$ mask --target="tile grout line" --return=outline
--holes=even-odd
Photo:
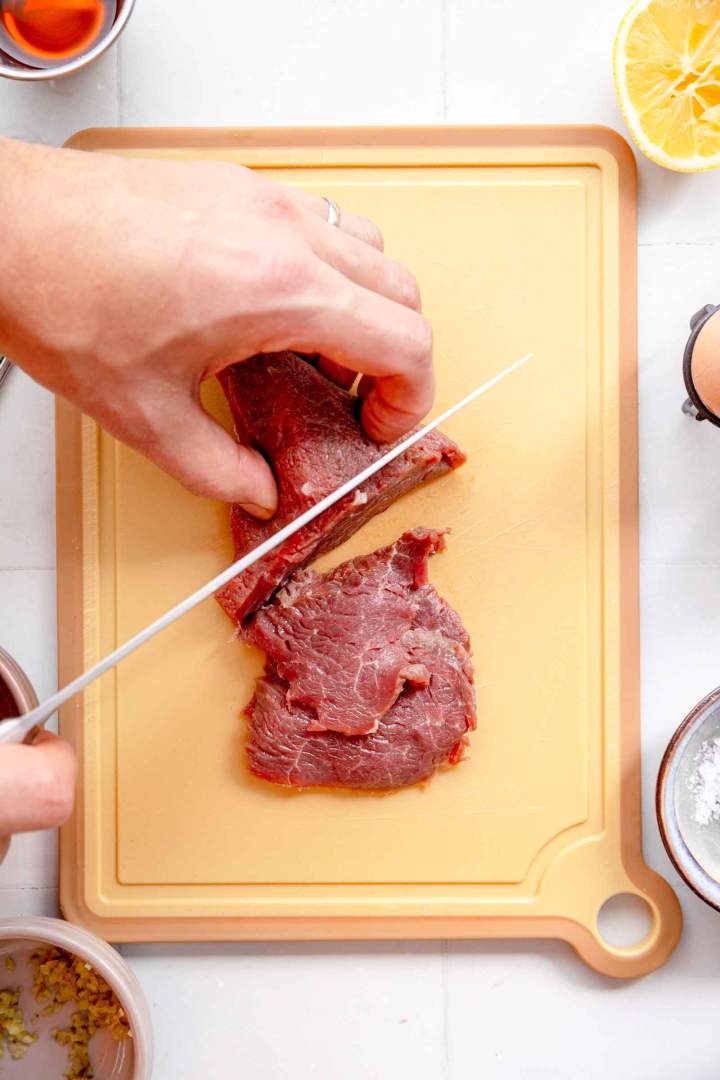
[[[441,0],[441,114],[443,123],[447,123],[448,111],[447,63],[448,39],[448,0]]]
[[[18,892],[57,893],[59,885],[37,885],[29,884],[27,885],[0,885],[0,897],[3,893]]]
[[[56,566],[24,566],[14,565],[6,566],[0,565],[0,574],[5,573],[22,573],[26,572],[37,573],[56,573]]]
[[[123,42],[119,39],[116,43],[115,57],[116,77],[116,122],[118,127],[122,126],[123,105],[122,96],[122,65],[121,61],[122,55],[121,51]]]
[[[441,975],[443,1002],[443,1014],[442,1018],[444,1061],[444,1070],[447,1080],[451,1080],[450,1057],[450,1032],[449,1019],[450,1015],[449,996],[449,943],[445,939],[441,943]]]
[[[720,237],[707,240],[700,239],[696,240],[658,240],[638,241],[638,248],[665,247],[687,247],[710,248],[717,247],[720,243]]]

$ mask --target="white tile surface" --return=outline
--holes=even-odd
[[[138,8],[122,43],[122,123],[131,124],[215,125],[409,123],[440,121],[442,93],[442,0],[286,0],[271,0],[252,6],[223,0],[206,16],[196,0],[173,0],[171,20],[166,3],[146,0]]]
[[[720,299],[720,172],[692,178],[669,173],[640,160],[641,576],[645,833],[648,860],[678,886],[687,926],[678,950],[663,970],[635,984],[616,984],[591,974],[562,944],[489,944],[134,947],[125,950],[150,996],[156,1021],[159,1080],[243,1075],[254,1080],[382,1080],[403,1074],[423,1080],[563,1080],[714,1079],[719,1074],[715,1035],[720,994],[720,919],[679,885],[660,846],[652,809],[653,782],[666,739],[691,703],[720,681],[720,434],[681,417],[680,357],[690,313],[707,301]],[[223,0],[209,8],[193,0],[142,0],[119,49],[78,79],[37,87],[0,82],[0,133],[58,143],[80,127],[101,124],[545,123],[592,122],[622,126],[612,87],[610,46],[627,0],[548,0],[425,0],[270,0],[255,6]],[[17,374],[0,397],[0,640],[20,658],[43,693],[54,681],[53,581],[52,409],[48,395]],[[17,839],[0,873],[0,914],[54,912],[54,840],[41,835]]]
[[[572,0],[552,0],[548,3],[508,3],[503,0],[447,0],[445,120],[450,123],[522,124],[531,123],[600,123],[623,130],[622,116],[614,93],[612,73],[612,45],[617,27],[629,0],[595,0],[579,5]],[[640,156],[640,240],[645,241],[705,242],[720,239],[720,173],[686,176],[663,170]]]
[[[5,889],[14,890],[51,889],[56,890],[57,878],[57,837],[54,831],[49,830],[44,832],[18,835],[14,837],[9,851],[2,865],[0,876],[0,919],[11,913],[7,906],[7,902],[14,902],[14,898],[6,895]]]
[[[56,622],[55,569],[5,569],[0,566],[0,611],[3,615],[0,625],[0,643],[22,666],[40,696],[47,696],[56,686]]]
[[[138,973],[149,996],[157,1033],[157,1077],[175,1080],[196,1080],[200,1077],[295,1078],[318,1080],[384,1080],[407,1075],[422,1080],[437,1080],[445,1075],[444,959],[440,944],[409,946],[382,943],[364,946],[310,945],[125,946],[122,951]],[[193,1022],[180,1021],[191,1011]]]
[[[586,3],[580,8],[574,0],[553,0],[549,3],[508,3],[503,0],[447,0],[447,120],[451,123],[604,123],[618,126],[620,115],[612,85],[612,45],[617,26],[627,5],[625,0]]]
[[[25,916],[39,916],[55,918],[59,916],[58,897],[57,887],[35,886],[30,886],[25,888],[9,887],[0,887],[0,918],[15,918]]]
[[[119,53],[110,53],[101,58],[95,65],[71,78],[34,83],[23,83],[0,79],[0,115],[3,121],[0,129],[4,135],[39,143],[60,144],[80,128],[117,124],[119,120],[118,101]]]
[[[18,369],[12,369],[4,382],[0,399],[0,560],[0,569],[47,569],[55,566],[54,501],[54,408],[52,396]],[[21,633],[20,629],[13,628],[10,632]]]
[[[450,947],[448,1014],[449,1018],[449,1055],[448,1080],[499,1080],[532,1078],[536,1080],[637,1080],[651,1076],[664,1080],[680,1075],[697,1080],[713,1080],[717,1075],[716,1039],[707,1023],[707,1015],[720,1004],[720,994],[713,964],[706,954],[716,951],[719,943],[717,921],[706,920],[705,948],[692,954],[685,946],[657,974],[634,983],[611,982],[578,965],[568,948],[558,943],[541,943],[530,947],[503,943],[493,945]],[[691,980],[682,973],[692,966],[696,973]],[[702,996],[703,1007],[694,1004]]]

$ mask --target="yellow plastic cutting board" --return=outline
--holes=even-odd
[[[233,640],[232,626],[218,606],[209,601],[135,655],[62,714],[62,729],[78,747],[83,775],[78,812],[62,838],[62,903],[67,916],[114,940],[248,938],[557,936],[565,938],[597,969],[615,975],[637,975],[661,964],[681,931],[679,909],[671,888],[644,865],[640,849],[635,394],[634,165],[625,144],[609,130],[579,129],[411,129],[391,131],[94,131],[75,137],[73,145],[92,150],[161,157],[220,158],[250,165],[281,181],[334,197],[340,205],[378,221],[389,253],[415,270],[436,335],[439,411],[530,349],[534,361],[446,427],[470,456],[463,470],[401,500],[319,564],[324,567],[391,541],[410,525],[451,526],[447,551],[431,561],[431,580],[461,615],[472,636],[478,680],[478,725],[467,759],[426,785],[384,796],[342,792],[289,792],[250,777],[243,758],[244,709],[263,658]],[[193,497],[153,466],[62,405],[58,415],[60,647],[63,680],[118,644],[226,565],[233,555],[226,507]],[[612,948],[598,935],[597,914],[604,901],[623,891],[642,895],[652,908],[653,926],[645,941],[629,949]],[[215,384],[206,387],[209,407],[229,425],[222,396]]]

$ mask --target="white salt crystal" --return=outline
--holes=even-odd
[[[703,825],[720,820],[720,736],[703,742],[694,760],[695,768],[688,780],[688,788],[695,795],[693,816],[696,823]]]

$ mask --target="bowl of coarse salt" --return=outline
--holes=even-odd
[[[720,688],[717,688],[695,706],[678,728],[670,741],[660,767],[656,792],[656,808],[661,837],[671,860],[690,888],[708,904],[720,911]]]

